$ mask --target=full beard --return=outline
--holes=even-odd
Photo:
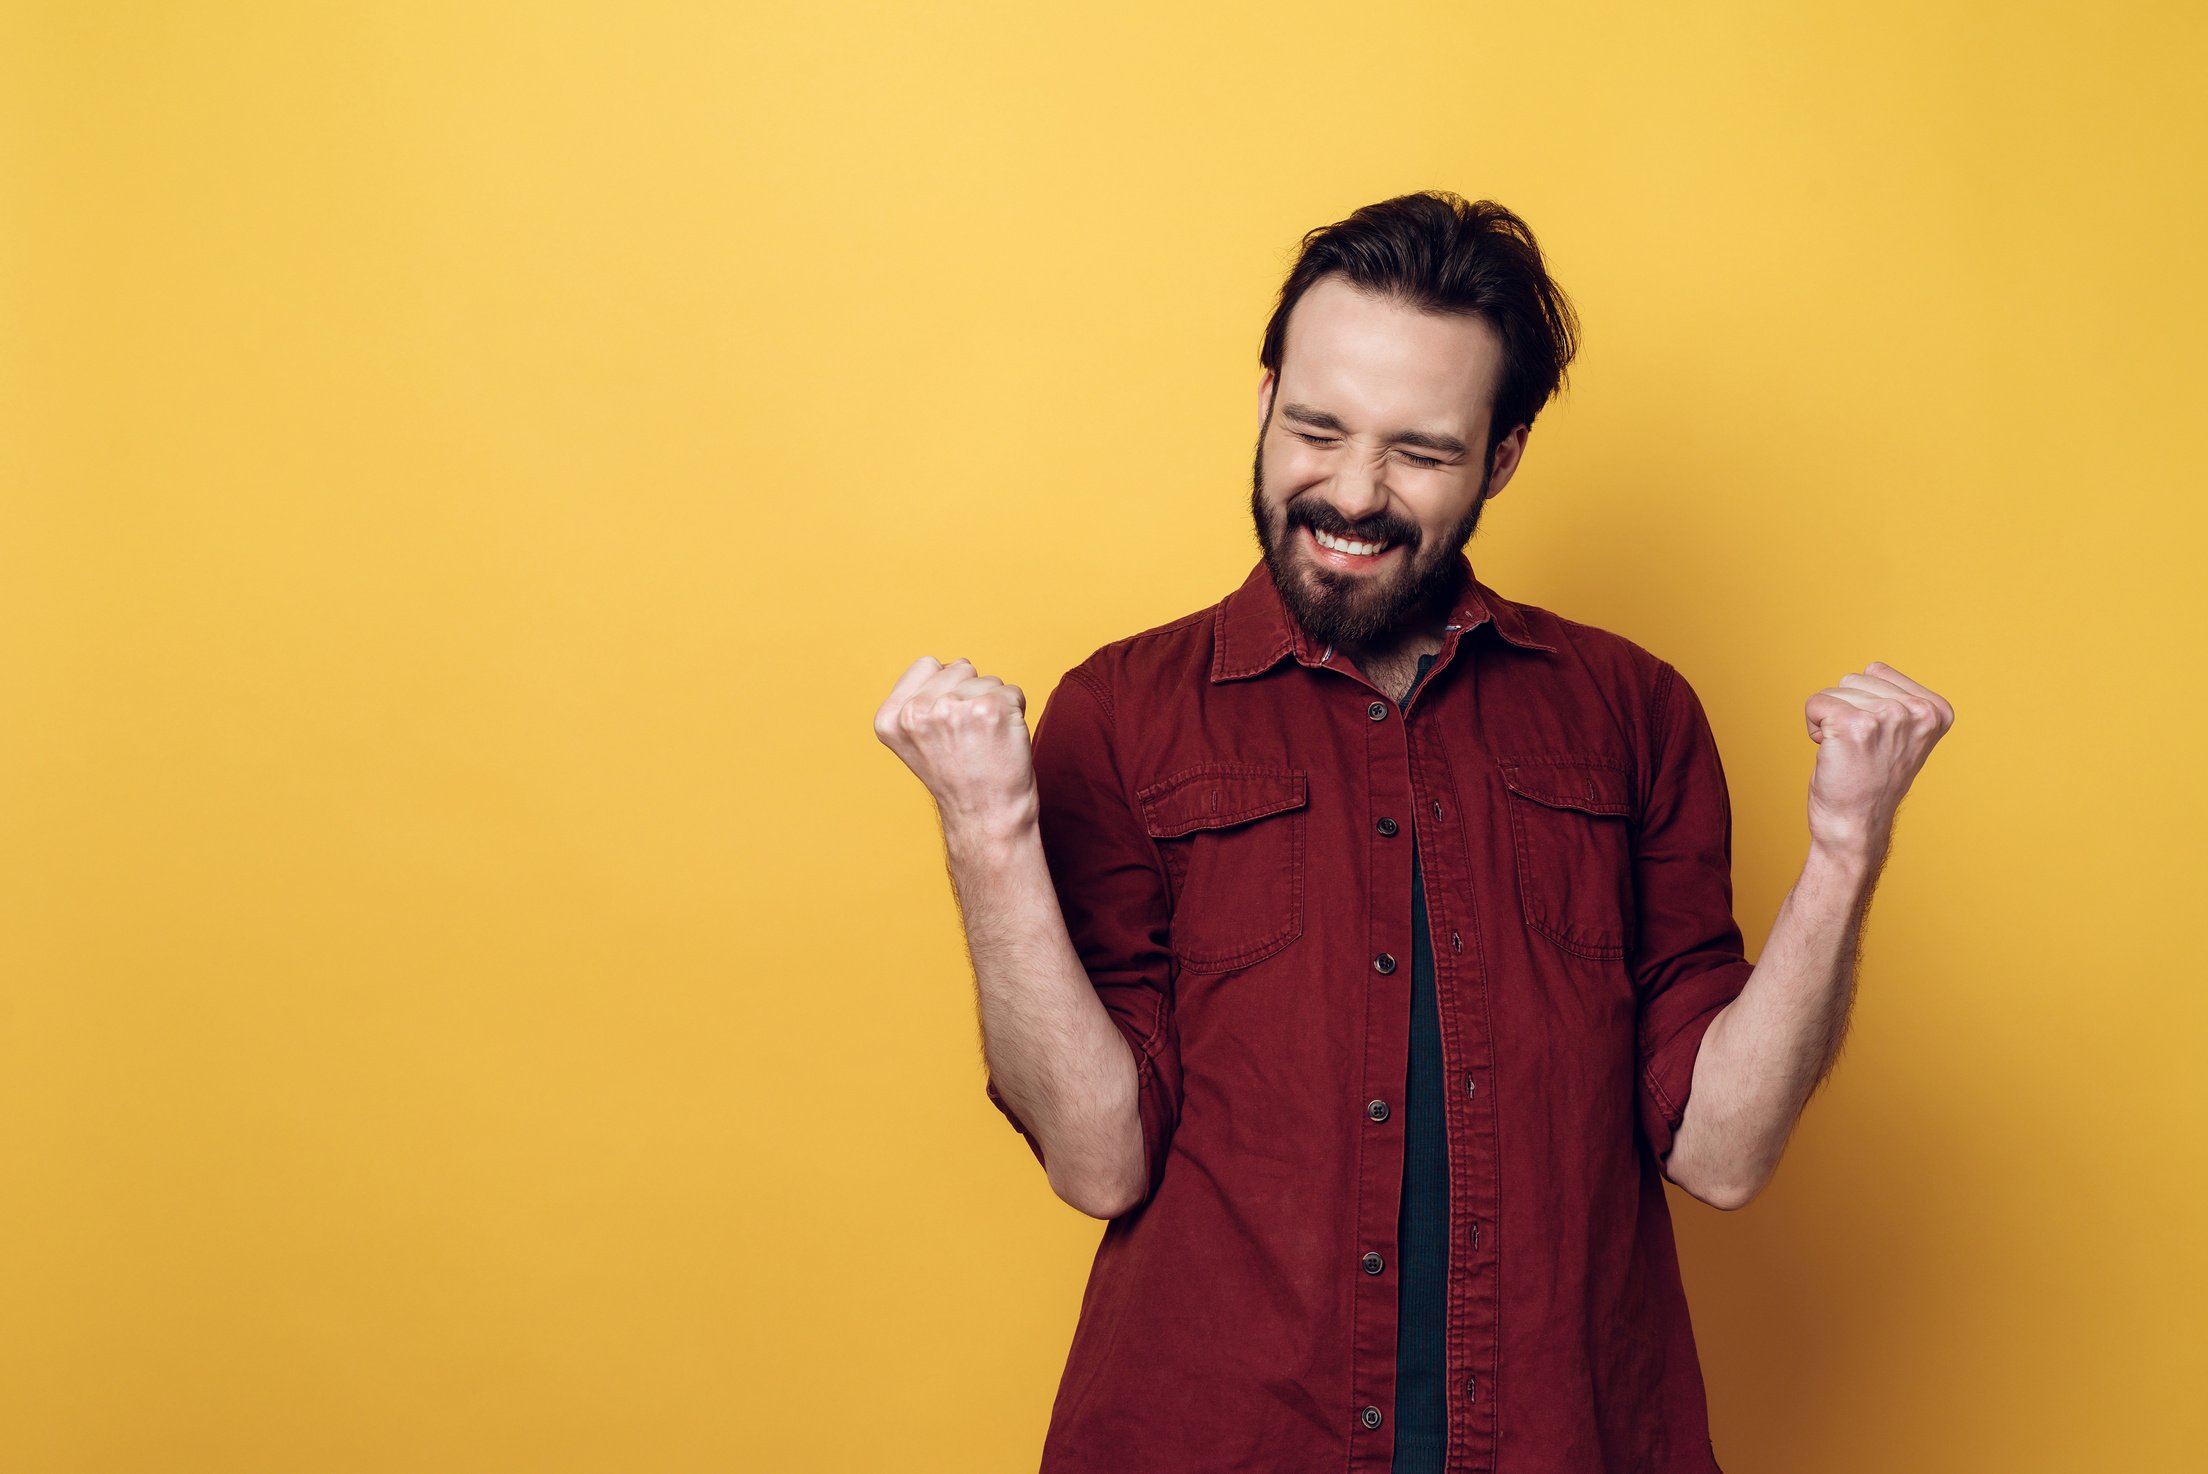
[[[1293,502],[1280,511],[1278,530],[1264,498],[1262,437],[1254,465],[1250,507],[1253,523],[1268,570],[1287,608],[1315,641],[1350,650],[1389,646],[1427,624],[1439,625],[1459,591],[1459,555],[1474,534],[1486,499],[1488,476],[1468,513],[1445,539],[1426,547],[1415,534],[1401,543],[1395,567],[1384,573],[1358,574],[1316,566],[1301,546],[1306,535]]]

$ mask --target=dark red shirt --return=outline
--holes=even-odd
[[[1105,1226],[1048,1428],[1043,1474],[1215,1474],[1390,1469],[1398,1313],[1395,1252],[1404,1163],[1401,1102],[1409,1053],[1414,823],[1433,947],[1448,1106],[1447,1461],[1450,1474],[1705,1474],[1718,1468],[1660,1168],[1686,1104],[1700,1038],[1752,970],[1732,911],[1728,788],[1704,708],[1678,670],[1625,638],[1496,595],[1459,554],[1460,592],[1433,665],[1404,710],[1292,619],[1263,562],[1220,604],[1102,647],[1057,684],[1032,735],[1042,842],[1073,944],[1135,1057],[1148,1181],[1143,1201]],[[988,1094],[1042,1155],[990,1084]]]

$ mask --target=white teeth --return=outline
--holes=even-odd
[[[1349,541],[1317,529],[1313,529],[1314,536],[1321,545],[1334,550],[1370,556],[1383,551],[1385,544],[1362,543]]]

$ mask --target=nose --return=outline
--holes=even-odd
[[[1333,480],[1331,501],[1338,512],[1353,525],[1359,525],[1384,513],[1389,499],[1389,494],[1378,467],[1354,457],[1344,457],[1344,463]]]

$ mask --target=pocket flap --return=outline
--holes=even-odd
[[[1567,759],[1503,760],[1499,763],[1507,786],[1515,792],[1544,805],[1601,814],[1631,815],[1630,775],[1622,768],[1598,762]]]
[[[1174,837],[1194,830],[1232,825],[1306,804],[1306,771],[1249,764],[1212,762],[1189,769],[1141,789],[1137,794],[1147,831],[1152,837]]]

